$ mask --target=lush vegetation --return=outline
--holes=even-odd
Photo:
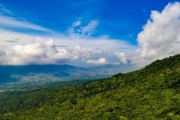
[[[39,120],[51,120],[55,119],[60,120],[129,120],[135,119],[140,120],[147,120],[151,119],[158,120],[165,119],[180,120],[180,55],[175,55],[175,56],[161,60],[156,61],[142,69],[134,72],[123,74],[119,74],[115,75],[109,79],[80,84],[70,86],[60,87],[55,87],[37,90],[18,92],[2,93],[0,97],[0,119],[13,120],[23,120],[27,119],[32,120],[34,119]]]

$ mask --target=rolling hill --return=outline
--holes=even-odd
[[[0,119],[5,120],[21,120],[25,119],[30,120],[86,120],[152,120],[168,120],[179,120],[180,118],[180,54],[161,60],[158,60],[140,70],[128,73],[120,73],[115,75],[108,79],[89,82],[70,86],[58,87],[51,87],[44,89],[35,90],[27,91],[5,92],[0,94]]]

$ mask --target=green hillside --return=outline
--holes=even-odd
[[[26,120],[72,120],[134,120],[162,120],[180,120],[180,54],[161,60],[156,61],[151,64],[140,70],[124,74],[118,74],[108,79],[70,86],[62,87],[57,87],[37,90],[20,92],[1,93],[0,100],[0,119],[3,120]]]

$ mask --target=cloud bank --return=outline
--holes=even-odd
[[[62,63],[66,62],[70,60],[76,59],[76,56],[72,54],[68,51],[65,49],[61,49],[56,47],[53,42],[52,40],[45,41],[37,38],[36,43],[32,44],[24,45],[17,45],[8,49],[2,50],[0,52],[0,63],[5,65],[10,64],[16,65],[35,64],[53,64]]]
[[[3,65],[18,65],[37,64],[60,64],[67,63],[73,61],[77,61],[77,60],[85,63],[90,64],[100,65],[107,64],[107,59],[118,58],[120,53],[116,51],[111,51],[99,49],[95,49],[81,48],[80,46],[76,46],[73,48],[64,48],[60,46],[55,45],[54,41],[51,39],[46,40],[41,38],[36,38],[32,44],[18,45],[7,47],[1,48],[0,53],[0,64]],[[92,59],[97,59],[98,57],[98,60],[94,60]],[[120,59],[119,62],[121,61]]]
[[[180,53],[180,4],[179,2],[175,2],[167,5],[162,12],[154,11],[152,11],[151,15],[151,19],[148,20],[147,24],[143,27],[143,31],[138,34],[138,41],[139,47],[137,50],[137,57],[135,57],[134,62],[137,64],[143,64],[141,65],[147,64],[157,59],[161,59],[168,56]]]
[[[124,40],[120,40],[112,39],[106,36],[102,36],[95,38],[91,37],[95,29],[98,24],[98,20],[91,20],[88,24],[84,25],[81,20],[75,21],[72,25],[68,30],[68,35],[58,35],[56,34],[53,36],[38,37],[34,35],[14,32],[0,27],[0,65],[15,65],[38,64],[56,64],[71,63],[75,61],[78,63],[82,63],[90,65],[119,64],[135,64],[141,66],[143,66],[157,59],[161,59],[175,54],[180,53],[180,2],[176,2],[167,5],[162,12],[152,11],[151,16],[146,25],[144,25],[143,30],[139,33],[137,38],[138,46],[133,45],[129,43]],[[42,27],[26,21],[22,22],[11,17],[3,16],[5,15],[0,14],[0,19],[3,19],[0,22],[1,26],[22,28],[38,30],[43,31],[50,31],[47,29]]]
[[[78,21],[74,22],[71,28],[69,35],[59,35],[55,34],[51,36],[42,36],[38,37],[32,34],[23,33],[19,32],[11,31],[0,27],[0,65],[15,65],[38,64],[57,64],[70,63],[74,61],[77,63],[81,63],[91,65],[93,64],[92,60],[100,59],[100,62],[93,63],[97,65],[107,64],[106,59],[109,59],[112,63],[112,57],[114,59],[118,57],[118,51],[124,51],[129,52],[135,50],[136,47],[125,41],[121,40],[112,39],[106,36],[102,36],[94,38],[90,36],[93,32],[98,23],[96,20],[91,21],[86,25],[82,25],[82,21]],[[8,19],[7,20],[5,25],[5,20],[0,22],[1,25],[8,26],[20,28],[25,28],[29,29],[31,28],[37,30],[41,30],[45,31],[46,29],[37,26],[32,23],[27,24],[26,22],[22,22],[13,18],[12,17],[0,16],[2,18]],[[119,61],[114,61],[117,62]]]

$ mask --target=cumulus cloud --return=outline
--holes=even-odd
[[[10,64],[16,65],[29,64],[60,64],[66,62],[70,60],[77,59],[77,56],[72,54],[71,52],[61,48],[56,47],[51,39],[46,41],[42,40],[39,38],[37,38],[34,44],[22,45],[17,45],[8,49],[6,48],[4,51],[3,48],[0,52],[0,63],[5,65]]]
[[[124,52],[115,52],[115,56],[116,55],[119,62],[119,63],[126,64],[127,64],[130,59],[130,56],[128,55]]]
[[[56,64],[69,63],[75,61],[84,61],[84,65],[88,59],[91,60],[98,58],[102,58],[107,57],[111,59],[118,57],[118,61],[112,61],[117,63],[118,62],[122,63],[120,59],[120,56],[118,56],[117,51],[122,51],[127,52],[134,51],[135,47],[127,42],[120,40],[116,40],[105,37],[95,38],[89,38],[83,39],[85,38],[79,39],[74,41],[74,38],[62,36],[54,37],[52,41],[52,39],[41,37],[36,38],[36,36],[25,34],[13,32],[2,30],[0,30],[0,47],[1,45],[0,52],[0,64],[7,65],[11,65],[11,64],[15,65],[26,64]],[[16,41],[14,42],[8,42],[10,41]],[[62,47],[62,46],[66,46],[67,47]],[[124,58],[122,58],[123,60],[124,62]]]
[[[80,46],[76,46],[74,49],[73,53],[79,55],[80,58],[85,59],[93,57],[102,55],[103,53],[103,51],[99,49],[94,49],[80,48]]]
[[[8,13],[2,5],[0,5],[0,17],[1,21],[0,22],[0,64],[7,65],[14,65],[37,64],[56,64],[69,63],[73,61],[80,61],[86,64],[88,60],[94,60],[98,58],[104,58],[99,60],[99,64],[107,63],[106,57],[110,59],[118,57],[118,60],[125,61],[125,59],[120,60],[120,56],[115,53],[118,51],[133,51],[136,47],[125,41],[121,40],[112,39],[107,36],[102,36],[94,38],[90,35],[95,31],[95,29],[98,24],[98,20],[92,20],[85,24],[81,19],[73,23],[71,28],[69,30],[70,34],[68,35],[57,34],[56,32],[51,31],[48,29],[32,23],[31,22],[13,17],[13,15],[1,14],[1,12]],[[10,28],[21,29],[30,29],[40,31],[46,31],[53,34],[46,35],[38,37],[38,39],[36,35],[30,34],[23,32],[12,31]],[[9,29],[3,29],[7,27]],[[67,47],[60,47],[65,46]]]
[[[18,45],[2,47],[0,50],[0,64],[3,65],[18,65],[37,64],[61,64],[66,63],[77,60],[80,61],[90,64],[101,65],[106,64],[108,63],[105,57],[109,57],[111,60],[113,57],[117,57],[117,55],[115,51],[110,51],[99,49],[95,49],[81,48],[80,46],[76,46],[73,48],[63,48],[56,45],[52,39],[48,39],[48,40],[41,38],[36,38],[33,43],[22,45]],[[98,57],[103,57],[97,60],[92,60]]]
[[[106,59],[107,58],[100,58],[97,60],[87,60],[87,63],[90,64],[103,65],[108,63]]]
[[[151,19],[148,20],[147,24],[143,27],[143,31],[138,34],[138,41],[139,47],[137,50],[137,54],[134,60],[134,61],[136,64],[140,64],[142,65],[147,64],[157,59],[159,59],[172,55],[179,53],[180,53],[180,4],[179,2],[175,2],[167,5],[162,12],[154,11],[152,11],[151,15]]]

